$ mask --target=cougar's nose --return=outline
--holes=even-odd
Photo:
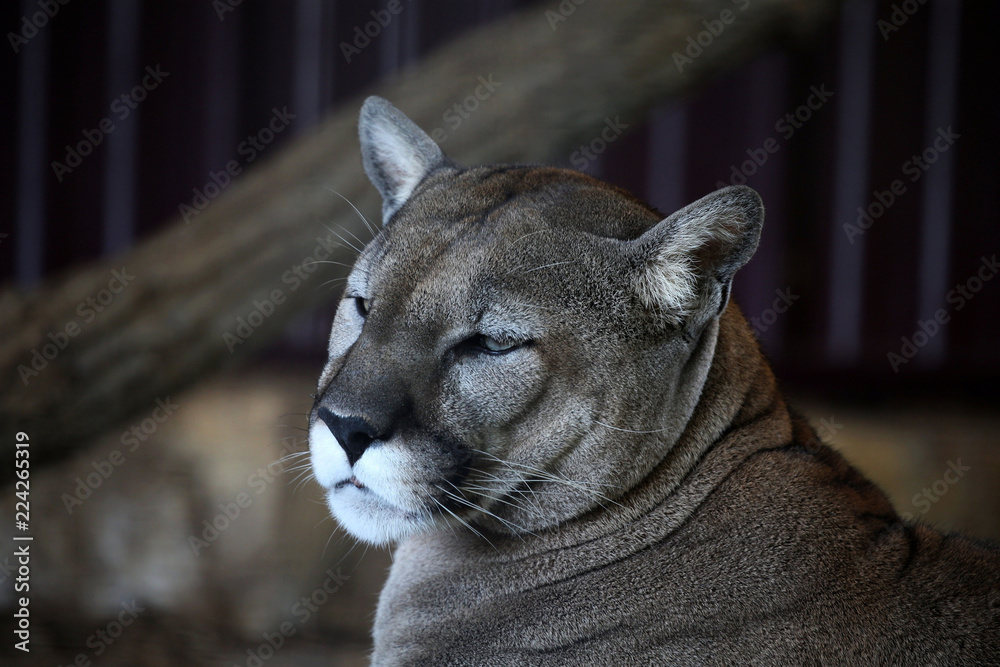
[[[370,423],[361,417],[337,415],[325,407],[321,407],[318,411],[317,415],[327,426],[347,455],[349,463],[352,467],[372,442],[377,439],[388,439],[388,434],[380,435]]]

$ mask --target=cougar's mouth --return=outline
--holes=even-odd
[[[332,512],[347,531],[366,541],[377,544],[386,544],[418,532],[453,522],[464,524],[474,515],[482,511],[482,498],[472,490],[464,488],[473,472],[473,459],[469,446],[438,435],[425,436],[410,444],[407,440],[394,441],[394,447],[369,448],[352,464],[343,446],[333,437],[325,423],[319,422],[311,428],[313,457],[318,479],[327,489],[327,502]]]
[[[343,488],[349,485],[352,485],[361,490],[367,490],[367,488],[357,477],[352,475],[350,478],[342,480],[334,485],[334,489],[338,490]]]

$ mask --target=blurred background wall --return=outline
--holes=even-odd
[[[639,118],[604,108],[608,131],[566,153],[563,163],[624,186],[668,213],[724,184],[745,182],[761,192],[768,214],[760,250],[736,280],[735,294],[791,395],[829,440],[886,487],[902,513],[998,538],[1000,451],[998,315],[1000,308],[998,197],[1000,140],[995,109],[997,7],[989,2],[851,0],[825,30],[803,43],[785,43]],[[315,127],[326,114],[468,30],[522,10],[559,11],[560,4],[496,0],[409,2],[366,42],[357,35],[388,3],[299,0],[188,2],[25,2],[0,6],[7,42],[0,66],[4,98],[0,113],[0,280],[23,291],[90,261],[124,252],[185,211],[232,159],[248,172]],[[65,464],[37,473],[36,510],[50,525],[38,544],[36,644],[53,665],[84,655],[103,664],[254,664],[363,663],[370,614],[388,559],[336,534],[313,485],[295,488],[302,458],[277,458],[304,449],[300,428],[324,354],[336,293],[328,304],[304,314],[250,364],[212,379],[176,400],[181,407],[126,457],[126,463],[78,506],[64,500],[121,442],[116,432]],[[114,645],[89,640],[134,597],[145,610]],[[192,544],[243,493],[252,500],[206,549]],[[958,484],[938,484],[955,462],[964,471]],[[361,164],[354,145],[328,159]],[[444,113],[440,126],[461,133],[460,115]],[[502,68],[498,68],[495,104],[504,94]],[[0,603],[10,601],[8,565]],[[663,67],[679,66],[672,53],[663,53]],[[13,507],[4,497],[4,529]]]
[[[683,100],[666,102],[646,117],[620,118],[628,127],[605,146],[568,153],[564,163],[623,185],[668,213],[724,183],[742,180],[761,191],[768,209],[762,248],[735,286],[747,315],[760,315],[789,290],[795,304],[773,322],[760,321],[761,338],[783,376],[805,387],[878,397],[886,390],[997,393],[995,381],[1000,362],[993,317],[1000,307],[1000,290],[989,283],[896,373],[887,359],[940,307],[958,311],[948,292],[969,280],[1000,245],[996,158],[1000,142],[991,83],[998,53],[992,27],[998,13],[992,3],[913,1],[896,17],[893,3],[849,1],[838,24],[816,41],[767,53]],[[363,49],[353,48],[357,33],[382,5],[362,2],[151,3],[122,1],[67,4],[13,56],[9,51],[1,63],[6,95],[0,118],[3,223],[12,236],[0,245],[0,278],[28,288],[43,277],[128,247],[177,215],[230,159],[249,169],[316,125],[326,112],[426,54],[451,37],[532,3],[504,1],[410,3]],[[312,359],[323,357],[329,309],[292,327],[274,351]],[[108,117],[116,129],[66,172],[69,151]],[[277,108],[295,115],[268,145],[245,142],[268,125]],[[4,24],[15,31],[38,3],[4,3]],[[114,101],[144,81],[155,86],[135,102]],[[146,67],[166,73],[160,82],[147,76]],[[360,161],[353,152],[329,159]],[[674,67],[671,54],[663,53],[663,67]]]

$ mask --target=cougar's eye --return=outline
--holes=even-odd
[[[501,342],[489,336],[481,335],[473,339],[473,345],[483,351],[490,354],[502,354],[513,350],[520,346],[519,344]]]
[[[363,318],[367,317],[369,312],[370,304],[370,300],[359,297],[355,297],[354,299],[358,314]]]

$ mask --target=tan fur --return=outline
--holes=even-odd
[[[363,540],[398,543],[374,627],[374,665],[990,664],[1000,662],[1000,556],[994,547],[902,523],[883,494],[819,440],[808,424],[790,413],[744,316],[728,300],[731,279],[757,246],[763,214],[759,198],[748,188],[726,188],[664,218],[625,192],[576,172],[542,167],[458,167],[447,160],[428,137],[384,100],[370,99],[362,112],[361,134],[366,170],[384,197],[385,228],[360,255],[336,318],[310,430],[314,469],[337,519]]]

